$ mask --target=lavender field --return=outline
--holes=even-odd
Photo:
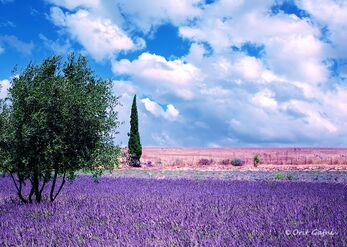
[[[95,184],[90,177],[81,176],[75,182],[66,185],[60,197],[53,203],[46,202],[41,204],[24,205],[17,202],[15,198],[15,192],[9,178],[5,177],[0,178],[0,246],[307,246],[347,246],[347,190],[344,184],[313,183],[299,182],[203,180],[171,179],[120,178],[106,177],[102,178]]]

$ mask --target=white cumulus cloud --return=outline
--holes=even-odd
[[[6,79],[4,80],[0,80],[0,99],[2,99],[6,98],[8,94],[8,90],[10,87],[10,81]]]
[[[282,2],[271,0],[258,1],[230,0],[221,0],[205,5],[203,0],[137,0],[129,1],[111,0],[99,1],[81,0],[75,1],[51,0],[57,7],[51,8],[51,17],[55,24],[81,45],[97,60],[107,59],[111,61],[114,76],[125,81],[115,81],[114,90],[123,96],[121,100],[124,106],[119,114],[127,124],[121,127],[128,131],[128,121],[132,98],[135,93],[141,98],[139,106],[141,137],[147,145],[252,145],[345,145],[347,138],[347,113],[345,105],[347,90],[345,83],[347,72],[345,63],[347,48],[347,2],[332,0],[298,0],[290,2],[308,13],[305,17],[288,14],[283,9],[277,13],[271,13],[271,7]],[[153,48],[147,51],[145,39],[156,39],[156,28],[163,24],[170,24],[178,28],[180,37],[191,44],[188,54],[177,57],[165,57]],[[116,55],[121,51],[130,52],[136,49],[143,50],[137,55],[118,60]],[[172,103],[163,107],[159,102]],[[254,47],[260,49],[259,53],[252,51]],[[332,71],[332,66],[338,66]]]
[[[121,51],[131,50],[136,48],[134,43],[121,28],[110,20],[97,16],[93,16],[88,10],[79,10],[75,13],[64,13],[59,7],[51,7],[51,17],[54,23],[66,29],[73,39],[77,40],[91,55],[94,58],[99,61],[105,58],[111,58],[116,54]]]
[[[252,100],[254,103],[264,108],[276,109],[278,105],[276,100],[274,98],[274,93],[270,90],[266,88],[266,89],[263,90],[255,94]]]
[[[0,49],[2,45],[3,46],[8,46],[12,47],[18,51],[19,52],[25,55],[31,55],[32,51],[34,48],[34,44],[31,42],[25,42],[21,40],[17,37],[13,35],[0,35]]]
[[[116,1],[120,9],[132,17],[130,22],[134,24],[144,32],[149,32],[151,28],[168,21],[172,22],[175,25],[179,25],[198,16],[202,14],[201,9],[197,6],[204,1],[201,0],[141,0],[141,2],[137,1]]]
[[[118,62],[116,60],[113,64],[113,69],[114,73],[117,73],[130,75],[137,80],[145,83],[150,86],[163,89],[163,91],[171,91],[176,95],[184,99],[191,99],[195,96],[192,89],[194,82],[201,80],[201,75],[199,69],[194,66],[179,59],[168,61],[163,57],[158,55],[147,53],[143,53],[136,60],[130,61],[128,59],[124,59]]]
[[[304,9],[313,17],[313,21],[317,22],[319,24],[323,27],[327,27],[328,38],[332,43],[334,47],[331,51],[334,55],[340,57],[344,57],[347,52],[347,46],[346,42],[347,36],[347,1],[341,0],[336,1],[332,0],[296,0],[299,6]]]
[[[171,104],[167,105],[166,111],[157,103],[153,101],[148,98],[145,98],[140,101],[144,104],[146,110],[153,114],[154,116],[159,117],[164,117],[164,118],[172,121],[176,119],[179,115],[179,111]]]

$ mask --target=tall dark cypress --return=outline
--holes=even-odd
[[[138,127],[138,117],[136,101],[136,95],[134,95],[131,111],[130,122],[130,134],[128,144],[129,153],[131,157],[131,165],[139,167],[140,165],[140,160],[142,153],[142,149]]]

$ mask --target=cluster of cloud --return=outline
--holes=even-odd
[[[188,100],[194,98],[193,85],[195,82],[199,81],[200,73],[199,69],[192,64],[186,63],[179,59],[167,61],[164,57],[148,53],[142,53],[136,60],[130,61],[127,59],[123,59],[118,62],[114,62],[112,68],[114,73],[130,75],[133,78],[142,83],[146,84],[147,87],[151,87],[154,91],[159,86],[161,90],[160,90],[159,94],[174,94],[178,97]]]
[[[140,101],[144,104],[144,105],[147,111],[148,111],[151,113],[155,116],[162,116],[167,119],[170,120],[174,120],[178,117],[179,113],[179,111],[171,104],[167,105],[167,109],[165,110],[159,105],[156,102],[152,101],[148,98],[145,98]]]
[[[6,98],[8,94],[8,90],[10,86],[10,81],[6,79],[4,80],[0,80],[0,99],[4,99]]]
[[[135,45],[131,39],[115,24],[108,19],[104,19],[93,15],[87,10],[79,10],[74,13],[64,13],[59,7],[53,7],[51,10],[51,16],[54,23],[58,26],[65,28],[72,38],[76,40],[98,61],[100,61],[105,58],[111,58],[116,52],[123,51],[134,49]]]
[[[77,1],[49,0],[53,5],[50,14],[52,21],[72,39],[80,43],[87,52],[97,61],[106,59],[112,62],[112,71],[117,75],[124,75],[127,79],[117,82],[116,90],[123,95],[123,104],[129,106],[131,102],[131,94],[137,93],[142,95],[141,103],[144,110],[141,124],[146,145],[226,146],[233,145],[347,145],[347,109],[344,105],[347,94],[346,80],[347,22],[347,1],[319,0],[274,1],[270,0],[253,2],[242,0],[237,1],[221,0],[208,3],[202,0],[183,0],[101,1],[81,0]],[[155,28],[167,22],[178,28],[178,36],[190,42],[189,52],[183,57],[169,58],[147,52],[144,38],[155,34]],[[135,51],[142,53],[135,59],[117,59],[117,54]],[[281,7],[286,2],[291,4],[299,11],[290,13]],[[256,48],[262,52],[255,53],[251,50]],[[331,64],[337,65],[332,70]],[[280,10],[274,12],[274,7]]]
[[[13,35],[0,35],[0,54],[5,51],[5,46],[11,47],[15,49],[19,52],[25,55],[29,55],[31,54],[34,47],[34,45],[32,42],[28,43],[22,41],[15,36]]]

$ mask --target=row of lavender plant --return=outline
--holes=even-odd
[[[94,184],[89,177],[82,176],[73,183],[67,185],[55,203],[30,204],[24,205],[10,199],[15,197],[9,178],[0,178],[0,246],[347,246],[347,190],[343,185],[318,183],[314,184],[309,183],[230,181],[206,180],[202,181],[186,180],[164,180],[125,178],[101,178],[98,184]]]

